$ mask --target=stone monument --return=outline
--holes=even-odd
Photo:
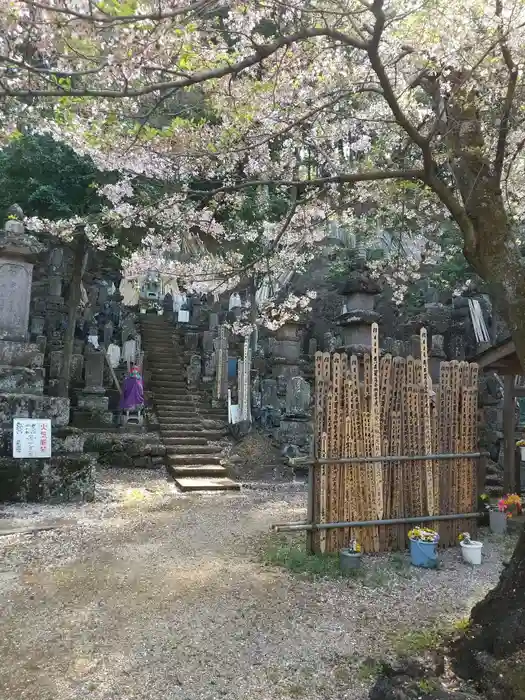
[[[28,341],[29,312],[33,266],[38,255],[43,252],[44,246],[33,236],[25,232],[22,221],[23,215],[18,208],[13,210],[0,238],[0,427],[2,448],[0,458],[0,493],[3,500],[39,500],[54,501],[92,498],[94,493],[94,466],[92,458],[81,454],[72,455],[53,447],[53,456],[40,459],[15,459],[12,455],[12,434],[13,418],[51,419],[54,445],[61,430],[66,431],[69,420],[69,398],[44,396],[44,383],[43,354],[38,344]]]
[[[342,330],[343,347],[339,350],[352,354],[362,355],[369,352],[371,347],[371,327],[374,322],[378,322],[380,318],[379,314],[375,311],[375,298],[380,290],[378,283],[371,277],[367,267],[365,258],[361,255],[356,262],[356,268],[349,276],[341,290],[344,300],[343,310],[337,321]]]

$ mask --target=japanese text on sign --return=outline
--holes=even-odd
[[[51,457],[51,421],[46,419],[15,418],[13,421],[13,458],[47,458]]]

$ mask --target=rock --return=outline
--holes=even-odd
[[[445,670],[443,654],[435,653],[426,655],[423,659],[416,658],[402,659],[389,663],[383,664],[382,671],[369,693],[369,700],[481,700],[481,696],[472,690],[450,691],[444,688],[441,681]]]
[[[14,459],[10,457],[0,457],[0,486],[3,500],[19,502],[40,502],[53,503],[93,501],[95,493],[95,460],[91,455],[79,454],[57,455],[49,459]]]

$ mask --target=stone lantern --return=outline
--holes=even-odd
[[[370,352],[371,344],[371,325],[380,320],[380,315],[374,310],[376,295],[381,291],[378,282],[372,278],[366,267],[366,261],[361,258],[358,262],[358,268],[351,273],[340,291],[344,298],[343,311],[336,321],[340,327],[343,341],[343,346],[340,350],[348,353],[361,355]]]

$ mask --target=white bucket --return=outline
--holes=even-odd
[[[472,565],[481,565],[483,543],[478,541],[471,541],[471,543],[467,544],[463,542],[460,543],[463,557],[463,561]]]
[[[525,447],[520,447],[521,457],[521,461],[525,461]]]

